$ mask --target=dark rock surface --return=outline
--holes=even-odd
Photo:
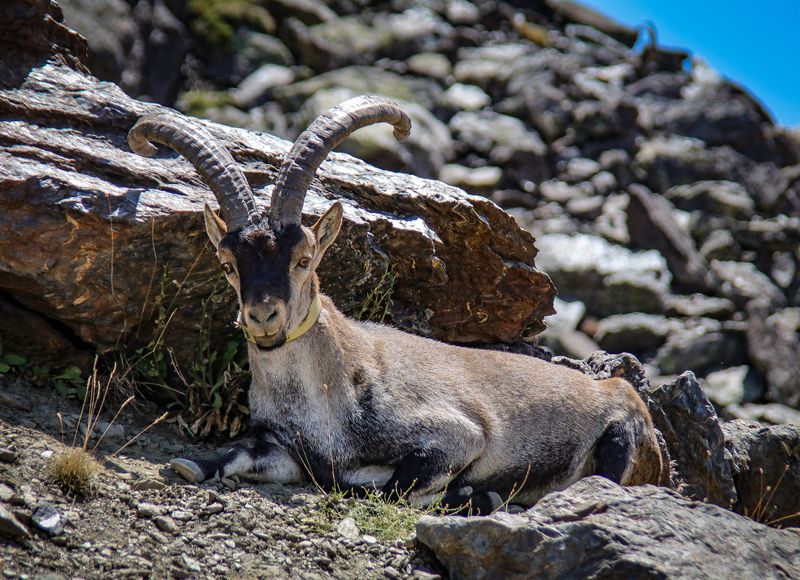
[[[734,420],[722,424],[726,448],[731,455],[733,475],[738,497],[734,507],[737,511],[763,522],[785,526],[797,526],[800,522],[800,425],[785,425],[765,426],[756,422],[743,420]]]
[[[650,391],[648,404],[654,424],[664,437],[677,473],[678,491],[688,497],[709,502],[724,507],[729,507],[735,503],[737,497],[730,466],[726,456],[725,441],[715,410],[703,392],[693,373],[686,372],[673,382],[654,388]]]
[[[454,578],[720,578],[735,574],[742,577],[792,578],[800,574],[800,538],[796,532],[773,529],[727,510],[706,503],[689,501],[672,491],[651,486],[622,488],[603,478],[591,477],[580,481],[566,490],[548,495],[533,508],[519,515],[500,513],[485,518],[423,517],[417,525],[417,538],[431,549]]]

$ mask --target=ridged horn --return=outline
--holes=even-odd
[[[383,122],[393,125],[395,138],[400,141],[407,137],[411,129],[411,120],[405,111],[394,101],[379,96],[360,96],[347,100],[316,118],[298,138],[283,163],[277,176],[271,198],[270,222],[274,229],[279,229],[290,224],[300,224],[304,199],[308,188],[319,166],[333,148],[353,132],[368,125]]]
[[[153,142],[168,146],[176,151],[190,162],[217,198],[223,218],[230,231],[235,231],[247,225],[258,223],[260,218],[252,191],[242,170],[225,147],[218,142],[208,131],[197,123],[174,114],[156,113],[141,117],[128,134],[128,144],[133,151],[142,156],[151,157],[157,152]]]

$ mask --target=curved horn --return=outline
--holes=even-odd
[[[142,116],[128,133],[128,144],[133,151],[142,156],[151,157],[157,152],[153,142],[169,146],[183,156],[192,164],[216,197],[220,206],[222,216],[230,231],[235,231],[247,225],[258,223],[260,219],[252,191],[242,171],[225,147],[220,144],[209,132],[197,123],[175,115],[163,113]]]
[[[316,118],[306,130],[300,135],[282,164],[271,196],[270,222],[276,230],[290,224],[300,224],[303,204],[306,192],[317,169],[332,149],[353,132],[363,127],[380,122],[386,122],[394,125],[394,137],[400,141],[407,137],[411,129],[411,120],[405,111],[394,101],[379,96],[361,96],[347,100]]]

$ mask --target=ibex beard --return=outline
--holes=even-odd
[[[190,482],[234,475],[271,482],[296,483],[310,480],[327,489],[378,489],[387,495],[406,494],[417,504],[437,501],[450,508],[469,506],[474,512],[487,513],[509,500],[526,505],[587,475],[598,474],[624,485],[662,482],[665,470],[648,410],[629,383],[617,378],[595,381],[574,370],[526,356],[454,346],[405,333],[384,325],[348,320],[320,290],[316,269],[342,226],[343,208],[337,201],[311,228],[300,223],[304,198],[314,173],[331,149],[355,129],[377,122],[390,122],[398,139],[408,135],[411,121],[397,103],[378,97],[357,97],[318,117],[299,138],[283,163],[274,186],[268,215],[260,215],[244,174],[227,151],[203,127],[171,114],[142,117],[129,134],[130,147],[141,154],[155,154],[151,141],[167,144],[192,162],[219,200],[222,218],[205,206],[205,227],[229,283],[237,293],[240,308],[239,323],[247,338],[251,371],[249,439],[216,458],[175,458],[170,465]]]

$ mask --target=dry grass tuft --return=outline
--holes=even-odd
[[[93,488],[94,478],[101,468],[90,452],[81,447],[68,447],[56,455],[50,467],[50,474],[52,478],[61,488],[65,493],[80,497],[88,496]]]

